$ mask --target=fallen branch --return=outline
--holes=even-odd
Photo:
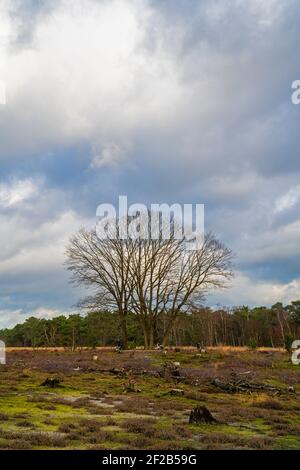
[[[241,377],[236,374],[232,374],[231,380],[226,382],[221,380],[217,378],[212,381],[213,385],[228,393],[247,393],[265,391],[271,393],[275,395],[283,393],[283,390],[273,385],[252,382],[248,380],[244,377]]]

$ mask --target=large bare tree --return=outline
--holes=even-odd
[[[96,232],[82,229],[71,239],[66,251],[67,258],[66,263],[72,274],[72,282],[94,288],[94,295],[83,300],[83,305],[93,308],[112,308],[119,312],[122,328],[123,342],[126,347],[127,341],[126,319],[129,310],[136,314],[144,334],[145,348],[153,348],[156,338],[157,323],[162,313],[166,319],[163,343],[167,344],[171,329],[181,312],[185,311],[203,301],[203,297],[210,289],[224,287],[232,275],[231,268],[231,252],[211,234],[206,234],[202,245],[196,250],[187,250],[184,239],[180,240],[171,235],[167,240],[160,236],[156,240],[139,238],[135,239],[98,239]]]

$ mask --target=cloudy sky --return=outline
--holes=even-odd
[[[0,327],[22,321],[30,314],[49,317],[70,311],[82,293],[68,285],[68,276],[62,265],[66,241],[80,226],[93,223],[97,205],[102,202],[116,202],[119,194],[127,194],[130,202],[204,203],[206,207],[206,228],[212,230],[234,251],[236,276],[231,289],[211,295],[207,300],[210,305],[271,304],[277,301],[289,302],[300,297],[300,107],[291,103],[291,83],[300,77],[300,0],[26,0],[0,0],[0,80],[6,85],[6,104],[0,105]]]

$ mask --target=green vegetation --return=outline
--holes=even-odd
[[[128,351],[121,354],[106,350],[65,352],[37,350],[16,350],[8,352],[8,366],[1,366],[0,399],[0,449],[228,449],[300,449],[299,393],[298,368],[290,365],[287,354],[280,351],[218,348],[199,355],[195,350],[173,350],[161,352]],[[280,393],[262,391],[247,393],[228,393],[211,384],[216,375],[226,382],[233,372],[249,377],[257,383],[271,384],[277,387]],[[217,421],[216,424],[189,424],[189,414],[194,407],[202,405],[208,408]],[[167,374],[165,365],[172,362],[180,363],[178,377]],[[55,388],[40,386],[48,378],[57,378],[60,382]],[[277,363],[281,364],[280,368],[274,367]],[[135,387],[127,387],[130,382]]]

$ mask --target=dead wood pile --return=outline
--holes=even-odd
[[[216,378],[212,381],[212,384],[222,390],[228,393],[246,393],[259,392],[263,391],[276,395],[281,394],[285,392],[285,390],[275,386],[269,384],[259,383],[253,381],[246,376],[251,372],[237,374],[232,372],[230,380],[227,381]]]

